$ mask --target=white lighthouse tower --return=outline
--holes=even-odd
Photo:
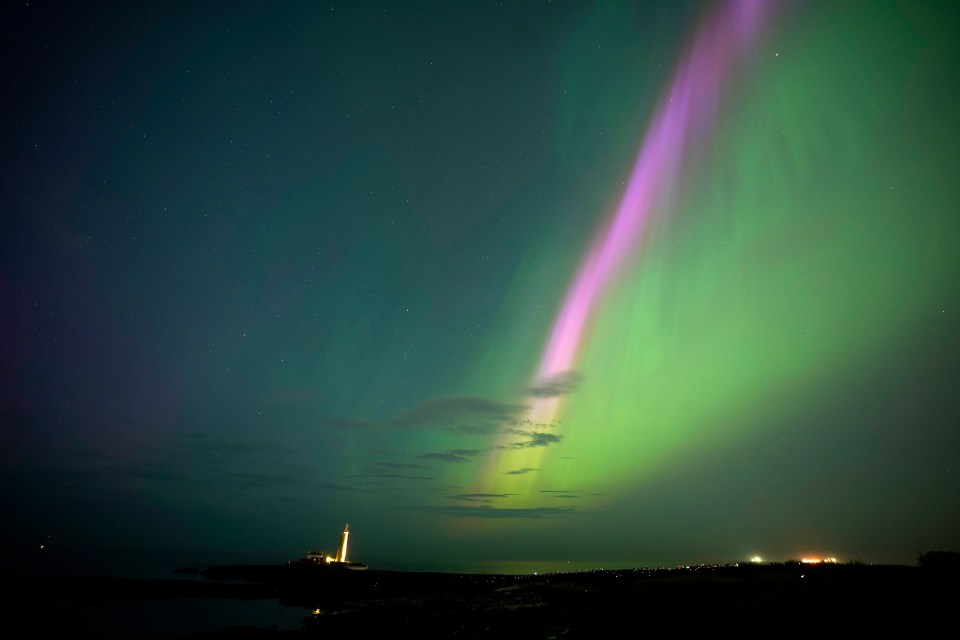
[[[357,570],[363,570],[369,568],[365,564],[357,562],[352,562],[347,560],[349,532],[349,524],[345,524],[336,553],[331,555],[323,551],[311,551],[299,562],[317,566],[315,565],[343,568]]]
[[[345,524],[341,537],[341,539],[335,556],[332,561],[340,563],[347,563],[347,554],[349,531],[349,524]]]

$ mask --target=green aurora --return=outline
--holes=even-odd
[[[960,394],[960,249],[959,7],[955,2],[781,2],[722,90],[710,132],[686,145],[679,170],[658,201],[641,238],[593,306],[555,415],[545,424],[527,423],[551,329],[593,241],[613,216],[657,106],[712,3],[611,2],[438,5],[347,3],[145,8],[118,4],[115,11],[36,9],[7,43],[15,95],[5,152],[0,295],[3,302],[3,497],[10,510],[7,548],[27,546],[51,532],[66,546],[301,552],[350,524],[354,558],[593,560],[656,564],[818,554],[878,562],[913,562],[919,552],[960,544]]]
[[[940,53],[953,47],[947,23],[926,7],[905,16],[894,8],[857,5],[811,7],[791,14],[758,50],[755,68],[725,105],[713,141],[697,151],[669,205],[662,206],[639,254],[598,308],[578,366],[586,380],[562,411],[562,444],[528,451],[523,458],[481,469],[480,483],[495,486],[504,510],[569,507],[557,499],[577,499],[578,509],[623,511],[624,493],[632,497],[674,469],[706,457],[740,455],[762,434],[782,440],[781,457],[795,449],[818,473],[843,479],[841,484],[798,502],[796,521],[820,511],[820,518],[843,520],[847,499],[878,479],[845,467],[874,448],[876,414],[855,409],[827,420],[810,412],[811,398],[824,405],[844,404],[844,396],[864,393],[879,367],[914,367],[911,351],[933,349],[950,330],[949,319],[955,311],[958,231],[952,163],[943,150],[957,147],[956,107],[942,81],[951,75]],[[482,393],[502,397],[531,375],[530,345],[543,335],[544,313],[534,321],[524,317],[492,346],[475,383]],[[543,270],[529,269],[505,307],[522,308],[543,279]],[[767,509],[763,478],[744,479],[746,498]],[[891,496],[877,495],[861,506],[880,520]],[[832,543],[829,535],[819,533],[811,548]],[[838,540],[845,553],[864,553]],[[553,255],[540,259],[553,265],[564,260]],[[453,483],[469,480],[469,472],[453,477]],[[610,129],[630,130],[627,121]],[[492,387],[488,379],[511,382]]]

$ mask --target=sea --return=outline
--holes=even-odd
[[[84,637],[113,638],[168,638],[235,627],[254,627],[297,630],[311,614],[306,608],[282,605],[277,599],[247,600],[211,598],[181,598],[124,602],[86,602],[81,596],[58,597],[29,593],[12,593],[3,600],[4,620],[17,624],[14,628],[31,629],[30,638]],[[202,550],[190,551],[99,549],[51,549],[42,550],[6,549],[0,556],[0,576],[105,576],[141,579],[204,580],[195,573],[177,573],[176,569],[231,565],[282,565],[303,555],[297,552],[246,553]],[[569,560],[445,560],[393,557],[361,558],[373,570],[475,574],[530,575],[550,573],[634,568],[652,565],[636,562]]]

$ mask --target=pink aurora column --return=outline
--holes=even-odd
[[[624,193],[615,214],[599,232],[574,279],[555,321],[538,370],[537,379],[550,377],[573,368],[586,327],[595,306],[615,271],[638,245],[650,216],[658,201],[676,182],[685,154],[711,131],[720,94],[731,81],[737,60],[758,37],[774,2],[770,0],[733,0],[718,7],[707,17],[683,57],[669,88],[656,108]],[[550,419],[558,403],[558,399],[540,399],[535,403],[534,412],[539,419]]]

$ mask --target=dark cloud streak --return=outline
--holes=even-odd
[[[562,435],[533,431],[529,431],[518,429],[509,429],[508,432],[525,438],[527,439],[523,441],[514,442],[504,445],[499,445],[498,448],[503,449],[511,449],[515,450],[531,448],[544,447],[561,442],[563,438]]]
[[[582,382],[583,376],[578,372],[574,370],[568,370],[541,379],[526,389],[527,395],[538,398],[549,398],[567,395],[577,390]]]
[[[495,499],[507,498],[516,496],[518,494],[505,494],[483,493],[470,493],[468,494],[461,494],[450,496],[453,499],[477,502],[484,502],[488,503]]]
[[[423,512],[456,517],[463,517],[483,519],[546,519],[561,518],[576,515],[580,513],[576,508],[571,507],[498,508],[490,506],[433,506],[428,505],[414,508],[414,509]]]
[[[436,452],[426,453],[419,456],[420,459],[435,460],[446,462],[463,462],[480,454],[482,450],[476,449],[453,449],[442,452]]]

